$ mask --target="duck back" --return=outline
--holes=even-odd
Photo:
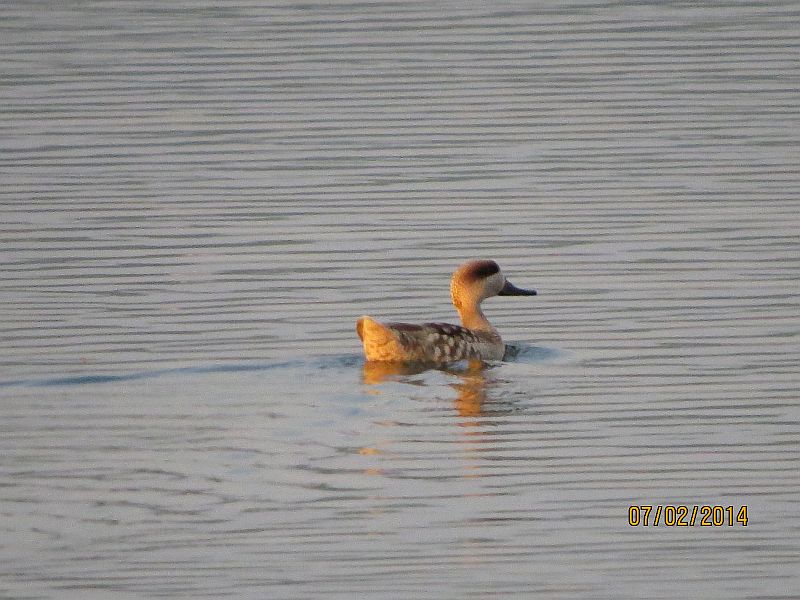
[[[501,360],[503,355],[504,346],[498,335],[491,332],[475,331],[455,325],[444,323],[427,323],[420,325],[401,323],[380,323],[368,317],[363,317],[357,321],[357,332],[363,343],[366,359],[370,361],[385,361],[424,362],[441,364],[461,360],[474,358],[490,360]]]

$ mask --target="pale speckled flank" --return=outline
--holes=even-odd
[[[366,316],[358,320],[356,329],[362,341],[366,358],[370,361],[401,362],[424,362],[441,364],[466,359],[501,360],[504,354],[505,347],[499,334],[486,318],[479,306],[484,299],[500,294],[509,295],[534,295],[535,291],[521,290],[507,282],[496,262],[487,260],[465,262],[454,274],[451,281],[451,295],[453,303],[459,313],[463,326],[441,323],[427,323],[420,325],[401,323],[380,323]]]

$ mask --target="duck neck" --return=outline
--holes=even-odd
[[[459,307],[458,310],[462,324],[466,328],[473,330],[483,331],[495,334],[497,333],[483,313],[479,304],[470,304]]]

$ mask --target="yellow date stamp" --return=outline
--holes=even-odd
[[[632,505],[628,509],[628,522],[630,526],[635,527],[643,526],[690,527],[698,525],[704,527],[721,527],[748,526],[748,508],[746,504],[738,507],[730,505]]]

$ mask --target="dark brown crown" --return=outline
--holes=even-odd
[[[500,271],[499,265],[494,260],[476,260],[464,266],[468,267],[463,271],[463,279],[473,281],[486,278]]]

